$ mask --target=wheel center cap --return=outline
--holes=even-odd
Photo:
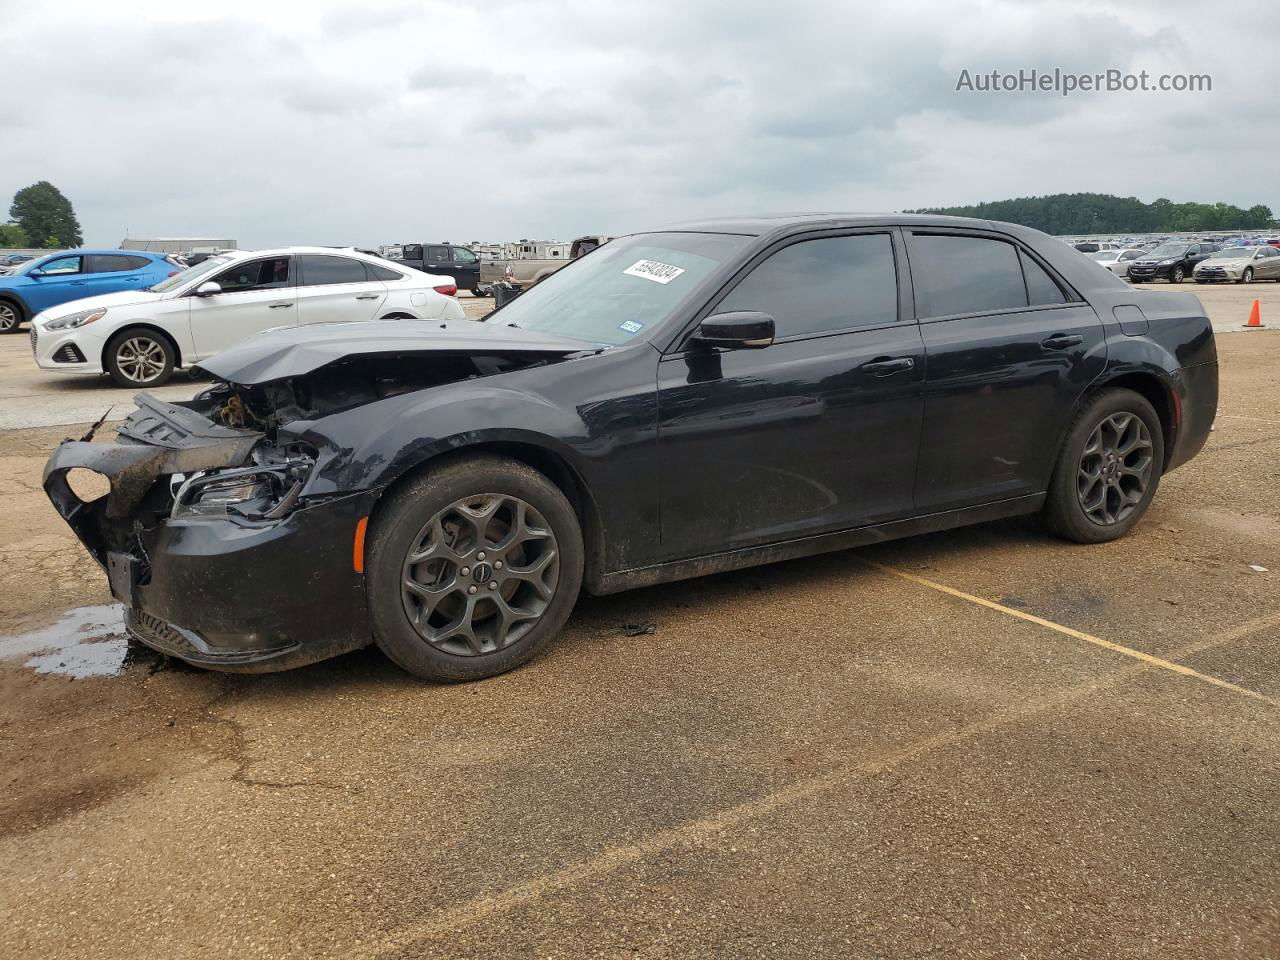
[[[492,579],[494,571],[492,565],[482,562],[475,565],[472,570],[472,577],[475,583],[480,583],[486,582]]]

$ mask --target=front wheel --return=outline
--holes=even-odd
[[[0,300],[0,333],[18,333],[23,317],[22,313],[18,307],[9,301]]]
[[[1177,284],[1181,283],[1185,277],[1185,272],[1183,267],[1179,266],[1174,268],[1170,276],[1171,282]]]
[[[584,547],[576,514],[561,490],[543,475],[520,462],[483,453],[434,464],[390,496],[371,522],[366,581],[375,640],[384,653],[399,666],[418,677],[447,681],[479,680],[510,670],[528,661],[557,636],[576,602],[583,574]]]
[[[122,331],[110,341],[105,352],[105,363],[107,371],[115,383],[124,387],[157,387],[167,382],[172,375],[176,361],[175,350],[166,337],[148,330],[136,329]]]
[[[1254,278],[1254,272],[1252,267],[1247,267],[1243,272],[1239,281],[1241,283],[1251,283]]]
[[[1104,390],[1089,399],[1076,417],[1059,457],[1050,487],[1044,513],[1048,526],[1061,537],[1081,543],[1098,543],[1116,539],[1128,533],[1146,511],[1158,487],[1164,461],[1163,433],[1159,417],[1149,402],[1134,391],[1116,388]]]

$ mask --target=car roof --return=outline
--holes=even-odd
[[[35,256],[84,255],[139,255],[162,259],[164,254],[147,251],[113,248],[75,248],[38,254]]]
[[[1014,226],[981,219],[922,214],[863,213],[785,213],[744,217],[706,219],[668,225],[660,230],[647,230],[638,232],[706,232],[760,236],[793,227],[829,225],[834,227],[887,225],[968,227],[989,229],[995,226],[1005,227]]]
[[[382,258],[347,247],[303,246],[292,246],[280,248],[257,250],[244,250],[226,251],[210,255],[235,258],[240,257],[253,257],[280,256],[302,254],[315,254],[349,256],[357,259],[382,261]]]

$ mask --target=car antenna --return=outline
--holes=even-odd
[[[89,429],[80,439],[80,442],[90,442],[93,438],[97,430],[103,425],[110,413],[114,409],[114,405],[110,405],[104,413]]]

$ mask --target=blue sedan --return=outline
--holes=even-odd
[[[48,308],[78,299],[129,290],[144,290],[183,269],[163,254],[123,250],[79,249],[55,253],[28,261],[6,275],[0,276],[0,333],[15,333],[21,324]]]

